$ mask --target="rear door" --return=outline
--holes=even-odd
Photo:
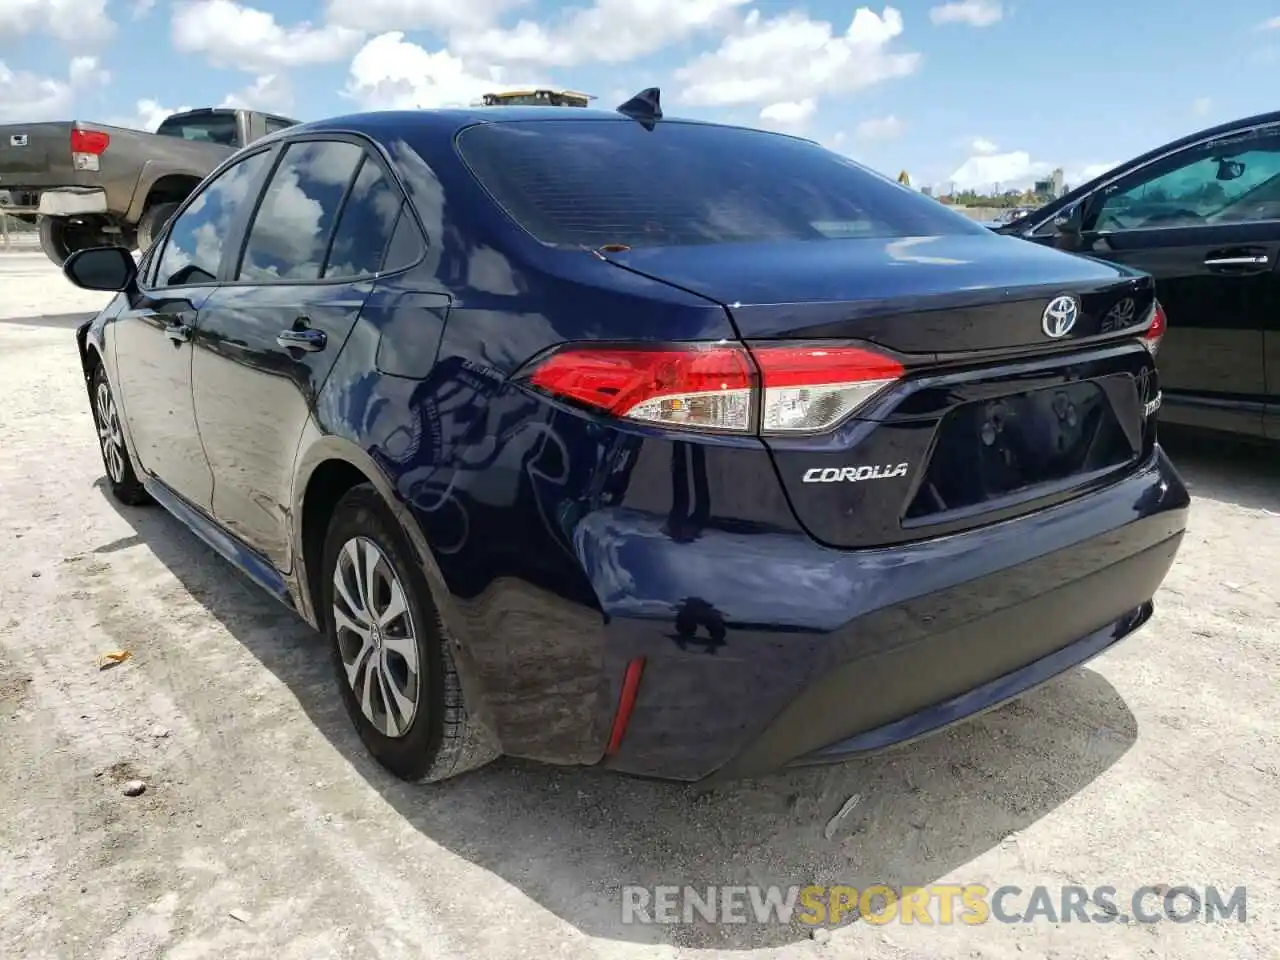
[[[1162,420],[1262,436],[1267,395],[1266,334],[1280,306],[1280,127],[1268,125],[1202,141],[1122,176],[1087,198],[1078,252],[1135,267],[1153,275],[1170,325],[1158,358],[1165,403]]]
[[[400,211],[403,196],[382,164],[362,142],[353,138],[300,139],[286,144],[249,227],[238,265],[201,311],[192,376],[196,414],[214,478],[213,516],[284,573],[292,569],[287,506],[297,445],[316,398],[369,295]]]

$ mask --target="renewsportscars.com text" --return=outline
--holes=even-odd
[[[859,889],[851,886],[623,886],[622,891],[622,922],[644,924],[734,923],[832,925],[857,919],[874,924],[974,925],[992,922],[1011,924],[1046,923],[1185,923],[1247,920],[1247,890],[1236,886],[1225,894],[1214,887],[1147,885],[1124,891],[1111,886],[1032,887],[938,884],[894,889],[880,884]]]

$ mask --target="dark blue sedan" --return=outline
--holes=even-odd
[[[157,502],[328,637],[338,691],[365,745],[387,769],[408,780],[440,780],[504,755],[689,780],[736,776],[856,756],[916,738],[1005,701],[1099,654],[1146,622],[1184,534],[1190,497],[1156,440],[1159,387],[1154,361],[1164,319],[1148,275],[1003,237],[810,141],[761,131],[663,118],[652,97],[615,112],[542,107],[362,114],[290,127],[233,155],[190,196],[137,265],[125,249],[91,248],[69,258],[64,271],[80,287],[119,293],[76,337],[111,493],[126,504]]]

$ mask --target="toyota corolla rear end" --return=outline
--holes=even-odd
[[[614,280],[629,296],[653,282],[719,312],[725,326],[703,322],[683,337],[670,335],[670,305],[650,323],[599,320],[606,336],[567,337],[530,357],[512,380],[547,404],[559,436],[588,438],[599,456],[576,483],[579,505],[559,518],[604,616],[602,763],[620,770],[688,779],[757,774],[789,765],[841,760],[911,740],[1009,700],[1101,653],[1145,623],[1184,534],[1189,495],[1157,442],[1158,380],[1154,360],[1165,321],[1149,276],[1001,237],[832,153],[791,138],[692,124],[554,120],[476,128],[460,137],[460,151],[505,211],[557,255],[581,258],[560,275],[592,288],[590,303]]]

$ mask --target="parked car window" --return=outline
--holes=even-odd
[[[664,121],[650,130],[635,121],[574,120],[511,121],[470,127],[457,139],[457,150],[479,180],[516,221],[541,242],[571,247],[684,245],[783,240],[828,240],[981,233],[987,228],[838,154],[801,139],[753,130]]]
[[[416,262],[426,248],[426,241],[415,219],[410,211],[406,200],[401,210],[384,258],[383,271],[391,271],[403,268]]]
[[[236,279],[260,282],[279,280],[313,280],[319,278],[342,201],[365,153],[359,145],[344,141],[303,141],[289,145],[274,172],[249,230],[247,242]]]
[[[339,216],[324,273],[325,278],[351,278],[376,274],[381,267],[384,253],[395,228],[402,202],[402,196],[397,186],[390,182],[378,164],[370,158],[366,157]]]
[[[294,125],[292,122],[280,119],[272,118],[269,117],[265,119],[265,128],[268,134],[277,132],[288,128]]]
[[[1110,187],[1093,216],[1092,229],[1111,232],[1156,227],[1194,227],[1252,221],[1280,219],[1280,131],[1272,130],[1196,146],[1157,163]]]
[[[215,143],[233,147],[239,145],[239,138],[236,115],[232,113],[213,114],[170,118],[162,122],[156,131],[157,135],[176,137],[190,141]]]
[[[232,220],[252,198],[251,193],[266,165],[269,151],[260,151],[234,164],[207,185],[171,223],[156,273],[155,286],[162,287],[215,282]]]

